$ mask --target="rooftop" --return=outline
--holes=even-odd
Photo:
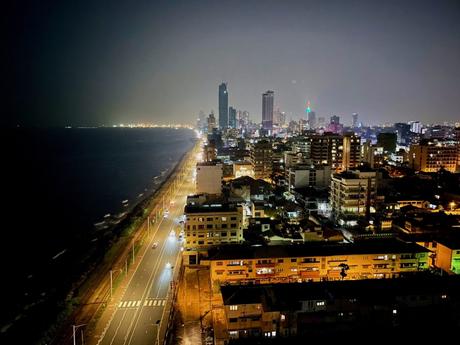
[[[445,277],[421,275],[407,278],[387,279],[351,280],[324,282],[289,284],[238,285],[229,285],[221,287],[224,305],[253,304],[264,304],[264,310],[288,310],[289,307],[297,304],[301,301],[316,300],[327,300],[354,298],[357,302],[391,300],[398,296],[412,296],[417,294],[430,295],[442,294],[458,296],[460,291],[460,276]]]
[[[342,255],[365,254],[386,254],[417,253],[430,252],[429,250],[416,244],[408,243],[394,239],[388,239],[384,240],[372,240],[353,243],[312,242],[301,244],[285,245],[263,246],[255,247],[247,245],[238,245],[224,246],[210,249],[209,254],[210,260],[254,259],[259,258],[305,257],[306,256],[325,256]]]

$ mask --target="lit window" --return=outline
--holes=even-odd
[[[325,305],[325,301],[319,301],[315,303],[317,304],[315,305],[320,306],[324,306]]]
[[[397,314],[397,310],[395,309],[394,308],[392,312],[394,315]]]
[[[282,314],[280,316],[280,320],[283,321],[284,321],[286,317],[284,316],[286,315]]]
[[[238,310],[238,306],[236,305],[231,305],[230,307],[230,311],[231,310],[235,311]]]
[[[443,294],[445,295],[441,295],[442,300],[443,299],[446,299],[447,297],[447,295]]]

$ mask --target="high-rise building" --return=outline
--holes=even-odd
[[[217,128],[216,119],[213,111],[212,110],[207,119],[207,127],[208,133],[212,133],[214,128]]]
[[[222,130],[223,129],[227,128],[229,124],[228,111],[228,95],[227,84],[222,82],[219,86],[218,98],[219,104],[219,126]]]
[[[274,111],[273,120],[273,124],[278,126],[281,127],[285,125],[286,121],[286,116],[285,112],[281,112],[279,108],[278,109]]]
[[[353,113],[352,116],[352,128],[357,128],[358,126],[358,115],[357,113]]]
[[[411,128],[411,132],[419,134],[422,132],[422,124],[418,121],[411,121],[410,124]]]
[[[397,143],[401,144],[405,144],[409,143],[410,127],[411,127],[409,124],[405,123],[395,123],[394,126],[397,136]]]
[[[231,128],[237,128],[237,118],[236,109],[232,107],[229,107],[229,114],[228,112],[229,117],[229,121],[228,126]]]
[[[271,177],[273,166],[273,148],[271,142],[267,140],[262,140],[254,144],[251,150],[251,158],[254,169],[254,174],[256,179],[267,179]]]
[[[323,135],[311,134],[300,138],[295,142],[293,144],[293,151],[296,153],[301,153],[304,158],[311,161],[311,163],[317,165],[322,164],[329,165],[334,170],[343,170],[358,167],[360,162],[360,138],[352,134],[348,134],[344,136],[336,134],[329,133]]]
[[[368,216],[370,212],[370,208],[374,203],[376,192],[376,171],[369,171],[353,170],[332,175],[330,197],[330,202],[334,216],[337,218],[341,218],[341,216],[348,216],[352,215],[359,216]]]
[[[377,145],[383,147],[383,150],[387,152],[394,153],[396,150],[397,133],[379,133],[377,136]]]
[[[213,112],[212,111],[207,120],[207,129],[208,133],[212,133],[214,128],[216,128],[216,120]]]
[[[352,134],[347,134],[343,136],[342,155],[342,170],[344,171],[348,170],[352,168],[358,167],[360,160],[360,138]]]
[[[262,94],[262,125],[263,129],[270,130],[273,128],[273,118],[274,98],[274,92],[269,90]]]
[[[330,117],[330,124],[340,124],[340,118],[341,117],[334,115]]]
[[[316,127],[316,116],[315,112],[310,110],[311,111],[307,112],[307,119],[309,127],[309,129],[315,129]]]
[[[239,126],[240,128],[244,128],[248,126],[249,124],[249,112],[247,111],[240,111],[242,110],[238,111],[238,118]]]
[[[361,152],[361,158],[362,162],[366,163],[370,168],[374,168],[374,163],[375,147],[372,146],[370,139],[369,139],[362,145]]]
[[[334,116],[331,116],[329,125],[327,127],[327,131],[330,132],[338,134],[341,134],[343,130],[343,126],[344,125],[340,124],[340,117],[338,116],[332,115]]]
[[[411,168],[425,172],[436,172],[442,168],[454,173],[458,169],[459,165],[458,144],[457,145],[451,142],[431,141],[424,140],[418,144],[412,145],[411,144],[409,154],[409,161]]]

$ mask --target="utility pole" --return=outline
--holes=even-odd
[[[79,325],[72,325],[73,343],[73,345],[76,345],[76,330],[81,327],[86,325],[88,324],[81,324]],[[83,343],[83,330],[81,331],[82,339],[82,345]]]
[[[113,291],[113,271],[111,268],[110,273],[110,296],[112,299]]]
[[[132,262],[134,265],[135,258],[135,254],[134,243],[133,241],[132,250]]]
[[[148,215],[147,220],[147,226],[148,238],[150,235],[150,218]]]

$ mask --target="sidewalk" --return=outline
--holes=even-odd
[[[175,344],[201,344],[202,338],[202,330],[208,328],[212,327],[211,298],[209,272],[209,268],[193,268],[185,267],[184,273],[182,279],[179,284],[179,290],[176,304],[178,319],[176,323],[178,327],[176,334]]]

